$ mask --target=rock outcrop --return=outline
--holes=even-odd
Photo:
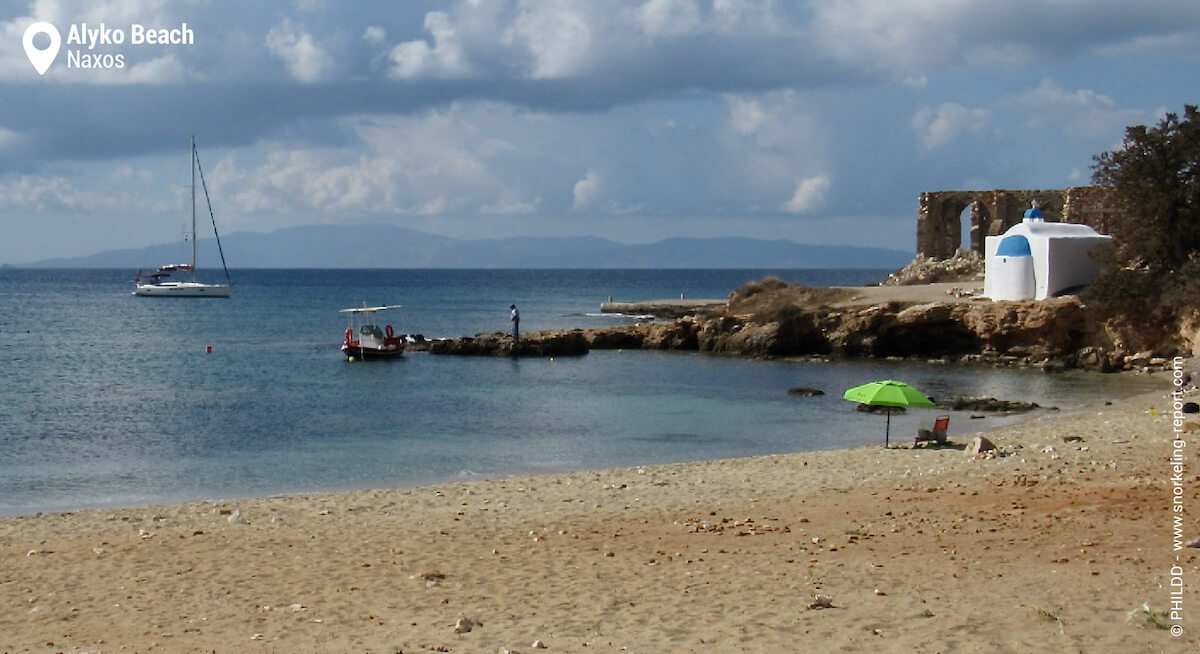
[[[743,298],[735,291],[724,314],[690,315],[669,321],[591,329],[529,333],[515,345],[509,335],[499,332],[430,343],[429,352],[436,354],[520,356],[567,356],[584,354],[592,349],[644,349],[697,351],[757,357],[848,355],[870,357],[920,357],[1015,365],[1035,365],[1047,370],[1080,368],[1104,371],[1165,365],[1168,346],[1131,352],[1112,333],[1111,325],[1099,324],[1077,298],[1070,296],[1039,301],[999,302],[960,299],[907,305],[895,301],[865,306],[834,304],[844,289],[806,289],[770,283]]]
[[[882,285],[915,285],[942,282],[983,281],[984,275],[984,261],[982,255],[972,250],[960,249],[949,259],[938,259],[919,255],[911,262],[884,280]]]
[[[515,344],[511,335],[498,332],[467,337],[434,341],[429,342],[428,351],[432,354],[467,355],[476,356],[576,356],[586,354],[589,350],[589,345],[582,330],[537,332],[522,336]]]
[[[712,319],[684,318],[672,323],[617,328],[586,332],[590,346],[599,349],[616,342],[620,348],[687,349],[755,357],[819,355],[943,358],[1010,364],[1037,365],[1047,369],[1082,368],[1107,371],[1136,366],[1140,361],[1126,361],[1123,352],[1112,347],[1103,330],[1093,323],[1084,306],[1073,296],[1044,301],[1016,302],[953,302],[924,304],[906,307],[893,303],[840,310],[819,307],[786,311],[770,322],[756,322],[749,317],[726,316]]]

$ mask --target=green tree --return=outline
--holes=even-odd
[[[1200,249],[1200,116],[1195,105],[1185,105],[1183,119],[1171,112],[1154,128],[1142,125],[1127,127],[1122,149],[1094,156],[1093,182],[1113,188],[1120,215],[1110,230],[1117,244],[1113,263],[1146,269],[1157,276],[1179,271]]]
[[[1170,112],[1154,128],[1142,125],[1127,127],[1122,149],[1094,156],[1093,183],[1112,188],[1117,217],[1108,228],[1115,244],[1099,253],[1108,267],[1094,280],[1083,296],[1106,316],[1121,315],[1134,324],[1165,326],[1183,316],[1187,311],[1200,307],[1196,292],[1200,291],[1200,116],[1195,105],[1185,105],[1183,117]]]

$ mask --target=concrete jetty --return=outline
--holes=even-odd
[[[623,302],[606,301],[601,303],[600,308],[601,313],[617,313],[629,315],[651,315],[661,318],[670,318],[693,314],[712,309],[723,308],[727,303],[727,299],[689,299],[681,298],[676,299]]]

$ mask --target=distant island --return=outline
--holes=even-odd
[[[318,225],[289,228],[269,233],[237,232],[221,239],[230,268],[705,268],[842,268],[897,269],[913,259],[912,251],[857,246],[801,244],[786,240],[770,240],[736,237],[712,238],[671,238],[647,244],[624,244],[597,237],[515,237],[499,239],[457,239],[384,224]],[[147,269],[184,259],[186,244],[180,242],[133,249],[112,250],[82,257],[49,259],[20,265],[24,268],[114,268]],[[214,240],[198,241],[198,265],[203,268],[220,268],[220,260]]]

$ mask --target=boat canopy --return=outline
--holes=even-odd
[[[352,308],[338,310],[342,313],[371,313],[384,310],[396,309],[401,308],[402,305],[385,305],[383,306]]]

